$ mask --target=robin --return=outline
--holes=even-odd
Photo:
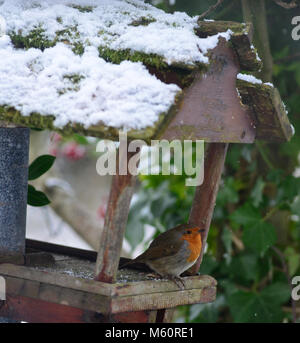
[[[185,271],[191,267],[197,260],[200,254],[202,246],[201,234],[204,230],[190,223],[191,224],[183,224],[175,227],[161,234],[153,240],[148,249],[143,253],[128,263],[122,266],[122,268],[130,264],[137,263],[144,263],[150,268],[162,277],[165,277],[171,279],[182,289],[184,288],[184,282],[179,276]]]

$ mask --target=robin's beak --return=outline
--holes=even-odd
[[[198,232],[201,233],[205,231],[205,229],[199,229]]]

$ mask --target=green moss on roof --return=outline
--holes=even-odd
[[[77,92],[80,90],[80,86],[79,85],[80,81],[84,79],[85,78],[83,75],[77,74],[72,74],[68,75],[64,75],[63,78],[69,81],[69,83],[68,87],[61,88],[57,90],[58,94],[61,95],[62,95],[68,92],[73,91]]]
[[[161,56],[154,54],[148,54],[141,52],[136,51],[132,51],[128,49],[124,50],[114,50],[103,46],[98,47],[99,55],[105,60],[112,63],[119,64],[124,60],[128,60],[134,62],[141,62],[147,65],[155,67],[158,69],[164,68],[168,68],[167,64]]]
[[[24,49],[35,48],[42,50],[42,51],[55,45],[55,41],[52,41],[48,39],[45,35],[45,30],[40,26],[32,30],[28,35],[24,36],[20,33],[13,32],[9,34],[10,37],[13,44],[16,48]]]
[[[76,9],[83,13],[90,12],[92,12],[94,8],[93,6],[85,6],[73,5],[74,4],[68,6]]]
[[[105,125],[96,125],[86,128],[82,125],[77,123],[70,123],[61,129],[54,126],[55,116],[51,115],[43,116],[37,113],[33,113],[29,116],[24,116],[18,111],[13,108],[5,106],[0,106],[0,120],[13,123],[17,125],[25,126],[34,129],[46,129],[59,132],[65,136],[70,136],[76,133],[86,136],[91,136],[115,140],[119,140],[119,128],[110,127]],[[126,132],[129,140],[136,139],[142,139],[149,143],[153,139],[158,138],[166,128],[167,124],[177,111],[178,104],[182,97],[182,93],[179,93],[176,97],[175,101],[167,113],[161,113],[159,118],[153,126],[149,126],[144,129],[138,130],[133,129]]]
[[[45,29],[41,26],[37,27],[26,35],[22,35],[22,32],[16,33],[17,32],[8,33],[14,46],[21,49],[37,48],[43,51],[47,48],[55,46],[59,41],[72,46],[72,51],[76,54],[81,56],[84,52],[85,46],[88,42],[83,43],[80,39],[80,35],[76,25],[75,25],[56,32],[56,37],[52,40],[48,39],[45,34]],[[158,69],[166,69],[171,67],[165,62],[163,57],[153,53],[146,53],[137,51],[133,51],[129,49],[121,50],[114,50],[106,46],[101,46],[98,48],[99,52],[99,56],[109,62],[116,64],[120,64],[122,61],[127,60],[134,62],[141,62],[148,66],[154,67]],[[174,64],[175,67],[186,69],[198,69],[195,65],[188,66],[184,64]],[[106,31],[100,31],[98,35],[106,34]]]
[[[76,85],[76,84],[80,83],[81,80],[85,78],[83,75],[77,74],[71,74],[69,75],[64,75],[63,78],[66,79],[70,80],[72,83]]]
[[[150,24],[151,23],[156,22],[156,20],[152,17],[141,17],[140,19],[136,20],[135,20],[128,25],[135,26],[146,26]]]
[[[69,45],[72,45],[72,51],[76,54],[81,56],[84,52],[84,43],[81,42],[79,33],[76,24],[75,26],[71,26],[63,30],[57,31],[55,39],[51,40],[48,39],[45,34],[45,29],[41,26],[37,27],[26,35],[22,35],[22,31],[18,33],[14,32],[9,33],[9,35],[15,48],[25,49],[34,48],[41,49],[39,50],[43,51],[47,48],[55,46],[58,42],[62,42]]]

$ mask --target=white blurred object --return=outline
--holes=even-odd
[[[89,244],[88,244],[68,225],[61,220],[54,212],[50,207],[44,208],[37,208],[29,206],[27,208],[27,227],[26,238],[47,242],[62,245],[83,249],[92,250]]]

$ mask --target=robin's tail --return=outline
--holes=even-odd
[[[133,260],[125,258],[121,258],[120,261],[119,265],[119,269],[122,269],[127,268],[144,272],[152,272],[152,270],[145,264],[134,259]]]
[[[120,261],[119,265],[119,269],[122,269],[129,265],[134,263],[134,260],[129,259],[125,258],[121,258]]]

